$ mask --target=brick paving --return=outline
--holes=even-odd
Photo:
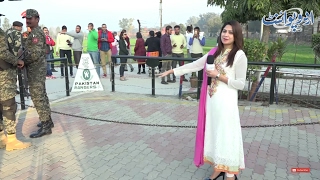
[[[193,159],[195,135],[195,129],[154,127],[119,124],[67,116],[54,113],[52,115],[55,125],[52,135],[36,139],[31,139],[27,136],[37,129],[38,116],[34,109],[29,108],[27,112],[18,114],[19,121],[17,126],[19,139],[33,142],[33,147],[24,150],[9,152],[0,149],[0,179],[7,180],[39,179],[43,180],[60,179],[71,180],[75,179],[96,180],[145,180],[175,180],[184,179],[201,180],[212,173],[209,164],[197,169],[193,164]],[[289,179],[314,180],[320,178],[320,125],[311,125],[309,126],[273,127],[265,128],[243,128],[243,135],[246,165],[246,169],[241,172],[240,179],[247,180],[278,180]],[[147,95],[101,92],[96,92],[73,97],[53,103],[51,108],[55,111],[99,119],[156,124],[187,125],[196,125],[197,113],[197,102],[180,100],[169,96],[163,96],[151,97]],[[241,125],[278,124],[285,123],[316,122],[320,120],[320,110],[277,106],[265,107],[252,105],[248,106],[240,106]],[[306,167],[311,168],[311,173],[291,174],[291,168]]]

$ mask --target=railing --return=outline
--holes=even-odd
[[[70,96],[69,79],[68,74],[68,63],[67,58],[59,58],[55,59],[48,59],[47,62],[63,62],[64,64],[65,78],[66,96]],[[24,85],[22,81],[22,74],[20,70],[19,69],[18,76],[19,81],[20,99],[21,108],[23,111],[26,107],[25,102]],[[25,88],[28,89],[28,87]]]
[[[310,86],[309,89],[308,96],[313,97],[313,101],[317,99],[319,93],[317,91],[319,84],[320,75],[312,74],[293,73],[277,71],[277,68],[282,67],[308,68],[316,69],[320,69],[320,64],[299,64],[293,63],[271,62],[248,62],[248,65],[252,65],[259,66],[263,67],[270,66],[271,68],[269,75],[271,76],[268,80],[271,78],[270,86],[268,92],[267,91],[268,97],[268,104],[274,104],[275,101],[278,102],[278,85],[280,80],[285,79],[291,79],[293,85],[291,89],[291,93],[289,99],[291,96],[290,100],[292,104],[292,99],[296,92],[295,88],[295,84],[297,84],[297,79],[301,77],[301,81],[315,81],[317,82],[314,82],[316,91],[315,95],[310,95]],[[156,57],[136,56],[117,55],[113,56],[113,58],[141,59],[148,59],[147,63],[152,64],[148,66],[153,67],[152,74],[151,83],[152,91],[151,93],[154,97],[155,93],[155,76],[154,69],[158,64],[159,60],[163,60],[184,61],[191,62],[197,59],[189,58],[185,58],[163,57]],[[111,64],[111,75],[112,91],[115,92],[115,77],[114,66],[115,65]],[[198,71],[198,80],[197,95],[197,99],[199,99],[201,83],[201,79],[202,75]],[[248,87],[247,92],[249,94],[251,84],[251,80],[247,77],[249,80],[246,82]],[[253,94],[255,98],[257,94],[261,92],[261,88],[256,88],[257,91]],[[286,74],[286,77],[280,79],[279,76],[277,79],[277,74]],[[179,89],[179,95],[181,98],[181,88]],[[252,70],[255,71],[266,72],[263,70]],[[285,88],[286,90],[287,80],[285,80]],[[182,81],[180,79],[180,87],[181,87]],[[262,86],[266,85],[263,82],[261,85]],[[245,90],[239,92],[241,93],[245,92]],[[258,78],[258,82],[260,81],[260,77]],[[250,99],[248,96],[247,98],[249,101]],[[306,78],[307,75],[310,78]],[[301,87],[302,89],[303,83],[302,83]]]
[[[152,90],[151,94],[154,96],[155,94],[155,73],[154,68],[158,66],[159,62],[159,60],[164,60],[164,61],[168,60],[173,61],[184,61],[191,62],[197,60],[193,58],[186,58],[168,57],[155,57],[137,56],[118,55],[113,55],[112,58],[118,58],[137,59],[141,59],[154,60],[152,61],[147,61],[147,65],[151,67],[152,69],[152,80],[151,84]],[[114,93],[115,89],[115,78],[114,65],[115,64],[111,63],[111,76],[112,90]],[[182,88],[181,90],[182,81],[180,81],[179,95],[181,98],[181,94]],[[198,81],[198,86],[197,91],[199,95],[200,93],[200,81]],[[199,76],[198,77],[199,79]]]
[[[318,89],[320,84],[320,71],[316,70],[301,69],[291,68],[282,68],[276,70],[275,93],[275,97],[276,103],[283,102],[290,105],[294,104],[305,105],[309,105],[311,104],[319,106],[320,104],[320,90]],[[252,101],[253,99],[256,101],[269,101],[270,97],[270,92],[271,80],[272,72],[266,74],[266,78],[263,73],[266,73],[264,69],[257,70],[253,69],[248,71],[247,82],[244,90],[239,93],[239,99]],[[256,96],[252,96],[252,90],[258,83],[251,80],[256,78],[260,79],[264,79],[264,81],[260,83],[260,88],[253,94]],[[259,77],[255,75],[257,73]]]

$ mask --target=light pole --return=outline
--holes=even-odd
[[[160,17],[160,32],[162,29],[162,0],[160,0],[160,5],[159,9]]]

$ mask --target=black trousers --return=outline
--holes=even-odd
[[[73,54],[76,67],[78,70],[79,63],[81,58],[82,52],[83,51],[73,51]]]
[[[120,68],[119,69],[120,77],[123,77],[124,76],[125,66],[127,63],[127,58],[120,58]]]
[[[72,60],[71,56],[72,56],[71,50],[64,50],[60,49],[59,55],[60,53],[60,58],[68,57],[67,58],[69,66],[70,75],[72,76],[73,74],[73,69]],[[62,60],[60,64],[61,76],[64,76],[64,63]]]

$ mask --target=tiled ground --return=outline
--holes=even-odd
[[[35,125],[38,121],[38,115],[32,108],[26,113],[19,114],[19,122],[17,126],[19,138],[34,143],[31,148],[19,151],[7,152],[2,149],[0,151],[0,179],[8,180],[41,179],[63,179],[110,180],[127,179],[142,180],[146,179],[165,180],[200,180],[210,175],[213,170],[207,165],[197,169],[193,164],[193,160],[195,133],[195,129],[151,127],[111,123],[67,116],[54,113],[52,114],[55,124],[52,135],[36,139],[29,139],[28,135],[37,129]],[[303,126],[260,128],[244,128],[243,133],[246,165],[246,169],[241,172],[240,179],[247,180],[275,180],[289,179],[314,180],[320,178],[320,125]],[[197,111],[197,101],[183,101],[172,97],[164,96],[152,97],[145,95],[100,92],[96,92],[66,99],[52,104],[52,110],[61,112],[98,119],[156,124],[187,125],[196,125]],[[243,126],[248,125],[289,123],[302,122],[318,122],[320,118],[320,111],[312,109],[296,109],[280,106],[269,107],[247,106],[240,106],[241,122]],[[295,167],[307,167],[312,169],[310,173],[293,174],[290,169]]]

